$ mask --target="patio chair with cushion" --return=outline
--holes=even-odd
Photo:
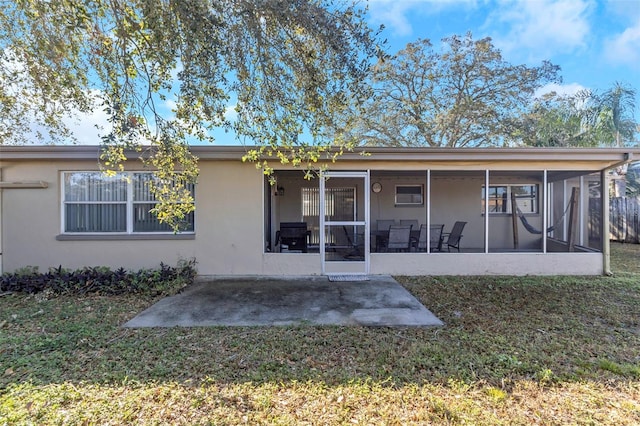
[[[443,241],[443,245],[446,244],[448,250],[450,253],[451,248],[455,248],[460,253],[460,243],[462,236],[462,232],[467,222],[459,221],[455,222],[451,232],[449,233],[443,233],[443,237],[447,238]]]
[[[300,251],[306,254],[308,247],[308,240],[311,232],[307,228],[307,222],[280,222],[280,230],[276,232],[276,245],[279,245],[279,252],[286,248],[289,251]]]
[[[389,235],[387,243],[387,250],[404,251],[409,251],[411,242],[411,225],[392,225],[389,229]]]

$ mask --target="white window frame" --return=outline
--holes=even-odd
[[[114,201],[110,202],[96,201],[67,202],[65,190],[65,175],[86,173],[87,174],[100,174],[103,172],[92,170],[71,170],[61,172],[60,187],[60,204],[61,208],[60,221],[61,234],[66,235],[115,235],[174,235],[174,231],[134,231],[134,224],[135,220],[134,216],[135,212],[134,206],[137,204],[150,204],[150,201],[134,201],[134,193],[133,176],[140,174],[153,174],[153,172],[140,171],[122,172],[118,172],[117,175],[122,176],[126,183],[126,201]],[[66,206],[70,204],[126,204],[126,231],[122,232],[75,232],[66,230]],[[179,231],[178,234],[190,235],[195,234],[195,215],[194,213],[193,226],[193,230],[185,231]]]
[[[539,202],[540,204],[540,185],[536,183],[513,183],[503,184],[495,183],[489,185],[489,188],[506,187],[505,211],[491,211],[490,207],[487,212],[491,215],[508,215],[512,214],[511,201],[512,188],[517,187],[535,187],[535,196],[532,195],[525,198],[533,199],[533,205],[534,211],[523,211],[523,214],[527,215],[537,215],[540,211]],[[496,198],[487,194],[485,199],[485,185],[482,185],[482,195],[481,204],[487,201],[495,200]],[[482,214],[486,213],[483,206],[482,210]]]

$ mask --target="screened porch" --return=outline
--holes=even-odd
[[[327,180],[324,196],[325,220],[332,223],[357,222],[363,224],[332,226],[325,230],[325,249],[334,256],[346,260],[360,260],[368,253],[411,253],[434,254],[440,253],[589,252],[602,250],[601,231],[601,173],[570,171],[428,170],[370,170],[368,182],[358,179]],[[276,185],[264,182],[264,206],[265,252],[319,254],[321,235],[319,179],[305,180],[302,171],[275,171]],[[282,224],[304,224],[305,245],[293,247],[282,239]],[[399,248],[389,244],[391,229],[410,227],[408,244]],[[464,224],[458,244],[454,247],[447,246],[447,241],[457,222]],[[438,244],[434,243],[434,234],[439,232]]]

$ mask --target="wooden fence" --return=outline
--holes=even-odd
[[[610,200],[610,240],[636,243],[640,243],[640,197],[633,198],[627,197],[617,197]]]
[[[633,243],[640,243],[640,198],[617,197],[610,200],[610,240]],[[601,199],[592,197],[589,201],[589,212],[588,225],[589,241],[600,241],[601,213]]]

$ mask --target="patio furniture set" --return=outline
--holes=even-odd
[[[444,224],[431,224],[428,229],[426,224],[419,225],[417,220],[402,220],[398,223],[394,220],[377,220],[375,230],[371,231],[372,242],[375,242],[375,252],[427,252],[427,237],[429,241],[429,252],[442,252],[445,247],[448,253],[453,249],[460,251],[460,243],[466,222],[456,221],[450,232],[444,232]],[[282,222],[276,234],[276,243],[280,251],[299,251],[305,253],[309,252],[309,239],[312,233],[307,228],[307,222]],[[345,227],[346,239],[354,245],[358,238],[352,238],[348,236],[348,231]]]

